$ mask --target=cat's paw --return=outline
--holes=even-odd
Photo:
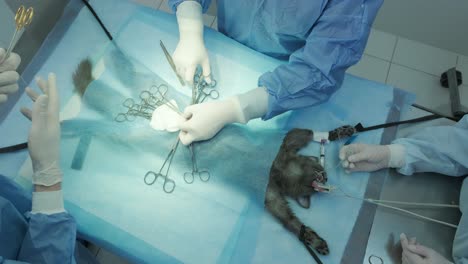
[[[315,249],[319,254],[324,255],[328,255],[329,253],[329,249],[327,244],[325,240],[324,240],[319,236],[313,230],[306,226],[304,234],[304,239],[305,243]]]
[[[349,137],[356,133],[356,129],[354,127],[347,125],[335,129],[329,132],[329,140],[332,141],[333,141]]]

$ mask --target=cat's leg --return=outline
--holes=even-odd
[[[277,185],[274,181],[270,180],[267,188],[265,201],[265,205],[268,211],[280,221],[283,225],[286,228],[298,237],[298,239],[301,234],[301,228],[303,224],[292,211],[289,206],[283,194],[281,194]],[[326,241],[324,240],[316,233],[309,227],[305,227],[304,234],[302,234],[302,238],[305,243],[315,249],[320,254],[327,255],[329,251]]]
[[[356,129],[354,127],[347,125],[348,126],[343,126],[335,129],[329,132],[329,140],[332,141],[333,141],[349,137],[356,133]]]
[[[295,152],[299,151],[302,147],[306,146],[313,138],[313,133],[311,130],[305,129],[297,129],[297,128],[290,131],[289,131],[283,141],[282,147],[281,151],[291,151]]]

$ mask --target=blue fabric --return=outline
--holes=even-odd
[[[460,210],[462,214],[454,239],[453,244],[453,248],[452,253],[455,264],[468,264],[468,178],[465,178],[461,190],[459,202]]]
[[[258,80],[258,85],[266,87],[270,95],[268,111],[262,119],[268,119],[289,110],[311,106],[325,102],[341,85],[347,68],[357,63],[360,59],[366,45],[371,26],[383,0],[366,0],[350,1],[330,0],[314,1],[306,0],[284,1],[240,0],[242,1],[218,1],[218,25],[219,31],[239,42],[255,50],[276,58],[290,61],[281,65],[272,71],[264,73]],[[181,0],[169,0],[169,6],[175,9]],[[200,1],[203,7],[206,11],[211,1]],[[257,85],[252,82],[251,87]]]
[[[169,195],[162,192],[162,181],[147,187],[142,180],[148,170],[158,170],[177,135],[152,131],[145,119],[139,119],[132,123],[115,123],[112,118],[124,108],[120,104],[128,97],[137,98],[139,92],[153,82],[166,82],[181,106],[189,101],[190,92],[180,87],[161,50],[154,44],[162,39],[170,53],[177,44],[177,25],[175,16],[144,8],[121,8],[130,4],[126,1],[104,0],[94,2],[97,10],[108,10],[99,13],[104,21],[116,21],[121,27],[115,37],[115,46],[107,46],[104,52],[93,50],[88,53],[95,64],[104,61],[105,71],[87,88],[79,117],[62,124],[61,166],[64,170],[63,190],[66,208],[77,219],[80,235],[136,262],[187,263],[258,263],[311,262],[311,257],[296,238],[286,231],[263,207],[262,200],[269,167],[285,132],[292,127],[306,127],[315,130],[331,129],[341,125],[361,122],[365,125],[383,124],[392,109],[402,110],[409,100],[399,100],[408,96],[388,86],[349,76],[345,78],[342,88],[325,103],[323,113],[318,106],[282,115],[266,122],[254,121],[247,126],[228,126],[212,141],[196,144],[199,167],[209,169],[212,174],[211,182],[203,183],[198,180],[192,185],[185,184],[181,177],[190,167],[190,154],[180,145],[169,176],[177,183],[176,191]],[[250,90],[263,73],[274,69],[284,63],[254,51],[212,30],[205,31],[206,42],[221,98]],[[330,243],[332,254],[323,258],[325,263],[339,263],[361,205],[358,201],[325,195],[315,195],[310,210],[304,210],[291,203],[296,213]],[[359,181],[350,181],[339,168],[337,154],[341,141],[327,146],[327,164],[331,183],[343,185],[351,194],[362,195],[367,185],[368,174],[363,173]],[[81,13],[59,46],[74,50],[76,40],[70,36],[86,40],[90,18]],[[81,170],[75,170],[71,167],[81,136],[92,136]],[[356,141],[379,144],[382,134],[380,130],[357,136]],[[318,155],[318,146],[312,142],[303,154]],[[53,68],[59,58],[55,55],[43,65],[44,69]],[[125,56],[112,56],[112,52],[117,46]],[[123,19],[130,17],[125,23],[117,20],[121,11]],[[70,89],[70,83],[66,81],[60,90]],[[371,102],[374,111],[365,111]],[[332,226],[329,219],[337,219]],[[131,60],[131,66],[125,58]]]
[[[23,213],[25,204],[31,204],[30,197],[26,196],[23,190],[4,176],[0,175],[1,188],[0,191],[0,263],[6,259],[15,260],[31,263],[74,263],[73,255],[75,243],[76,227],[74,220],[68,213],[62,213],[49,215],[41,214],[31,214],[27,213],[28,217],[24,218]]]
[[[148,170],[158,170],[177,135],[152,131],[144,119],[126,123],[113,122],[115,115],[124,109],[121,104],[127,97],[138,98],[139,91],[146,89],[152,84],[168,83],[171,90],[168,97],[175,98],[182,107],[189,102],[189,98],[177,85],[177,80],[167,63],[155,63],[165,59],[159,48],[150,53],[141,52],[150,48],[161,38],[168,48],[176,46],[176,20],[172,16],[142,9],[124,26],[116,37],[116,45],[109,46],[102,57],[92,57],[95,62],[103,61],[107,68],[101,76],[88,87],[83,99],[80,117],[62,124],[62,166],[65,172],[64,191],[66,198],[78,220],[87,223],[80,228],[90,236],[128,258],[137,261],[150,262],[156,259],[166,263],[232,263],[261,262],[280,263],[292,259],[298,262],[310,262],[310,256],[296,238],[282,228],[262,207],[269,167],[285,133],[290,127],[305,127],[315,130],[329,130],[345,124],[361,122],[366,126],[385,122],[392,108],[400,109],[412,100],[400,100],[404,104],[396,104],[396,96],[405,98],[408,94],[398,93],[390,87],[350,76],[346,77],[345,85],[325,104],[293,113],[275,122],[252,122],[247,126],[228,126],[214,139],[195,145],[199,167],[209,169],[213,177],[207,184],[197,181],[192,185],[185,184],[181,177],[190,167],[189,151],[181,146],[175,157],[170,176],[177,184],[175,191],[169,195],[162,192],[162,181],[152,186],[144,186],[143,177]],[[218,88],[222,97],[237,93],[236,89],[249,89],[244,83],[256,79],[263,69],[273,68],[281,63],[247,49],[209,30],[206,35],[211,57],[215,57],[213,71],[218,81]],[[306,223],[315,229],[332,244],[333,253],[323,261],[339,262],[358,213],[362,203],[333,196],[318,195],[313,198],[314,209],[304,210],[291,203],[294,209]],[[363,173],[359,181],[351,181],[338,166],[337,152],[342,141],[327,145],[327,169],[333,176],[329,182],[342,186],[350,195],[363,196],[369,174]],[[81,137],[91,135],[92,139],[81,170],[70,169]],[[379,144],[382,134],[380,130],[359,135],[356,141]],[[326,221],[338,211],[347,216],[332,226]],[[318,145],[312,144],[303,151],[307,155],[318,155]],[[364,106],[371,107],[376,110],[363,116]],[[94,195],[83,195],[84,189]],[[226,47],[230,48],[231,53],[225,54]],[[194,244],[202,236],[202,243]],[[368,97],[356,97],[365,93]],[[138,38],[144,33],[145,39]]]
[[[408,137],[395,140],[392,144],[400,144],[404,146],[406,151],[405,156],[405,166],[398,170],[401,174],[409,175],[418,172],[433,172],[453,176],[468,175],[468,116],[466,116],[453,126],[444,126],[428,127],[417,133]]]
[[[76,237],[76,224],[73,218],[70,214],[64,212],[56,214],[49,215],[37,213],[38,214],[28,214],[29,221],[28,230],[25,235],[18,257],[19,260],[21,260],[32,263],[75,263],[74,256]]]

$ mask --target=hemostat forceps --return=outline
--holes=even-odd
[[[118,113],[114,120],[118,122],[130,121],[134,121],[138,115],[139,116],[140,116],[147,119],[151,119],[151,115],[149,112],[145,111],[145,107],[139,104],[136,104],[134,100],[130,98],[128,98],[123,102],[123,106],[129,110],[125,113]]]
[[[167,99],[166,94],[168,91],[168,87],[164,84],[162,84],[158,86],[155,85],[151,86],[150,91],[144,91],[140,94],[140,98],[150,104],[152,104],[158,106],[164,104],[174,111],[180,114],[182,114],[174,104],[173,104]]]
[[[175,181],[169,179],[168,175],[172,162],[173,158],[175,155],[178,146],[180,141],[178,137],[177,140],[175,144],[170,151],[162,165],[158,173],[157,173],[153,171],[149,171],[145,174],[144,179],[145,184],[150,185],[154,184],[156,181],[158,177],[160,177],[164,179],[163,190],[167,193],[171,193],[175,190],[176,185]],[[162,174],[162,172],[167,163],[167,168],[165,174]]]
[[[219,93],[217,90],[210,88],[203,88],[200,92],[197,98],[197,103],[202,103],[208,97],[212,99],[218,99],[219,97]]]
[[[196,161],[196,159],[193,144],[190,144],[189,148],[190,148],[191,155],[192,161],[192,171],[190,172],[185,172],[184,175],[184,181],[189,184],[193,183],[195,179],[195,177],[197,174],[201,181],[205,182],[209,181],[210,177],[210,175],[209,171],[205,170],[199,170]]]

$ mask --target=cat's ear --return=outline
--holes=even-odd
[[[310,206],[310,195],[306,195],[304,196],[300,196],[296,198],[296,200],[301,207],[308,209]]]

